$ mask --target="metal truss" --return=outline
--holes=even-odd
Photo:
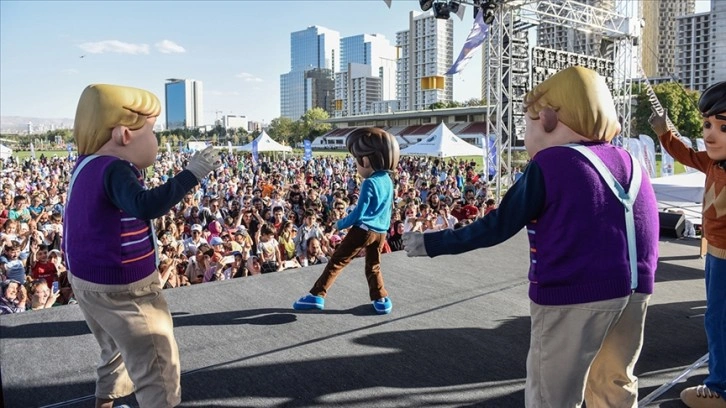
[[[636,56],[633,51],[634,42],[639,35],[640,24],[633,19],[631,1],[616,0],[615,10],[607,10],[570,0],[504,0],[494,10],[495,18],[484,46],[483,55],[487,71],[483,79],[482,94],[487,104],[487,134],[498,134],[496,145],[502,159],[496,173],[496,198],[501,199],[502,189],[512,180],[502,180],[502,174],[512,175],[512,149],[514,140],[523,136],[522,111],[523,86],[513,78],[519,75],[521,61],[517,57],[519,44],[516,40],[533,25],[542,24],[571,28],[600,36],[614,44],[613,97],[621,119],[622,127],[621,138],[630,138],[631,106],[631,71]],[[529,89],[535,84],[527,84]]]

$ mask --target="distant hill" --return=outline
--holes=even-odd
[[[71,128],[73,124],[74,120],[70,118],[41,118],[31,117],[9,116],[2,116],[0,119],[0,133],[26,133],[28,129],[28,122],[32,123],[32,128],[34,133],[40,133],[48,131],[52,128],[58,129],[61,128]]]

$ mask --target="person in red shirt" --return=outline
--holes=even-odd
[[[462,211],[465,215],[466,219],[474,220],[478,217],[479,213],[479,208],[478,210],[476,198],[470,196],[466,198],[466,204],[462,207]]]
[[[49,246],[44,244],[39,244],[36,242],[32,242],[30,246],[30,255],[28,261],[30,266],[32,279],[35,280],[44,279],[49,287],[53,287],[53,282],[57,280],[58,272],[54,263],[49,260]]]

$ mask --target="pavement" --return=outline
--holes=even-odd
[[[524,231],[499,246],[458,255],[430,258],[409,258],[402,252],[383,255],[382,269],[393,306],[391,315],[376,316],[368,299],[362,259],[356,259],[344,270],[326,297],[326,310],[298,312],[291,308],[293,301],[307,292],[322,271],[323,265],[164,291],[174,318],[176,338],[181,352],[183,407],[524,407],[525,361],[529,343],[528,246]],[[76,305],[0,317],[0,366],[4,407],[92,407],[96,366],[100,351]],[[691,367],[707,352],[703,321],[705,302],[702,259],[698,256],[698,240],[661,240],[657,281],[646,323],[644,347],[635,371],[639,378],[639,398],[646,407],[684,407],[677,397],[683,388],[701,383],[707,372],[707,364]],[[138,406],[133,395],[117,402]]]

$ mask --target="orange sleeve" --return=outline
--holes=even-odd
[[[696,169],[704,173],[706,173],[709,167],[713,162],[708,156],[706,151],[700,152],[696,151],[685,144],[669,130],[665,133],[659,136],[662,147],[677,161],[685,165]]]

